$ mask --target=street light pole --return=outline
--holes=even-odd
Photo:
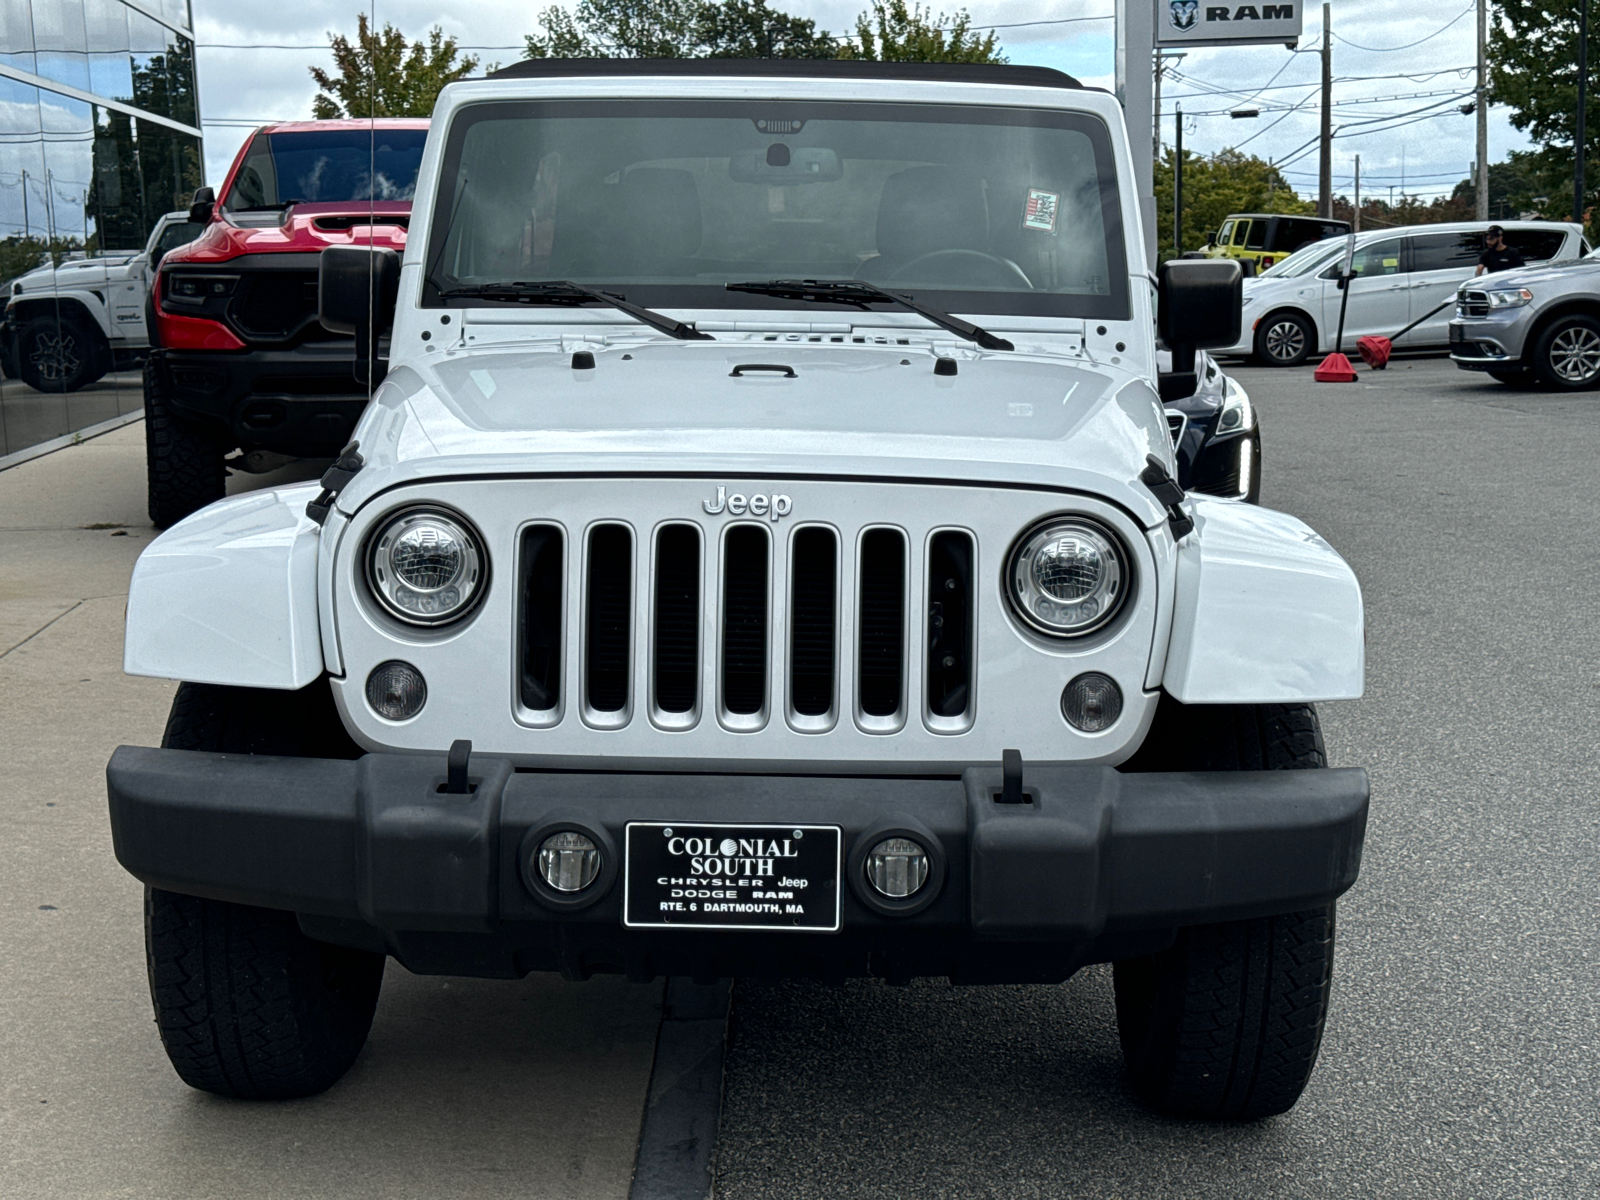
[[[1574,145],[1575,155],[1573,222],[1582,225],[1586,190],[1585,183],[1586,101],[1588,59],[1587,40],[1589,0],[1580,0],[1580,16],[1578,54],[1577,107]]]
[[[1488,118],[1486,49],[1487,27],[1487,0],[1477,0],[1477,68],[1476,109],[1477,161],[1476,216],[1479,221],[1486,221],[1489,217]]]
[[[1182,238],[1182,210],[1183,144],[1183,118],[1180,101],[1176,107],[1175,122],[1174,206],[1174,247],[1175,257],[1181,258],[1183,253]]]
[[[1321,83],[1322,103],[1319,171],[1319,197],[1318,216],[1325,218],[1332,218],[1332,174],[1331,151],[1332,131],[1331,116],[1332,98],[1331,35],[1331,4],[1325,1],[1322,6],[1323,22],[1321,57]]]

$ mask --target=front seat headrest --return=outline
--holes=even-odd
[[[651,259],[690,257],[700,249],[703,234],[701,209],[694,177],[689,171],[670,168],[640,167],[628,171],[621,179],[621,227],[616,233],[630,251]]]
[[[886,260],[905,262],[935,251],[955,249],[981,250],[987,247],[989,227],[987,206],[982,180],[956,168],[933,165],[908,168],[889,177],[885,182],[878,209],[876,238],[879,255]]]

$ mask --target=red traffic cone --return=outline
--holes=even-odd
[[[1355,370],[1347,357],[1342,353],[1335,351],[1327,356],[1314,372],[1314,380],[1318,382],[1354,382],[1357,378]]]
[[[1370,335],[1358,338],[1357,347],[1360,356],[1373,370],[1381,370],[1385,369],[1391,355],[1392,345],[1390,338]]]

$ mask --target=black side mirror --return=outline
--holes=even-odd
[[[192,222],[204,224],[209,222],[213,215],[215,207],[215,191],[210,187],[201,187],[194,192],[188,218]]]
[[[1242,268],[1235,258],[1177,259],[1160,264],[1158,279],[1158,335],[1172,353],[1172,382],[1162,381],[1163,398],[1182,398],[1193,394],[1198,382],[1195,373],[1195,350],[1228,347],[1238,341],[1242,322]]]
[[[329,247],[321,252],[319,267],[319,321],[331,332],[354,335],[355,343],[354,377],[360,382],[381,383],[387,365],[376,357],[377,340],[391,328],[397,303],[401,257],[392,249],[354,245]]]

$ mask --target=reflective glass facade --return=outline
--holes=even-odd
[[[150,273],[142,252],[163,214],[187,208],[193,191],[201,185],[203,163],[189,0],[0,0],[0,286],[9,302],[0,329],[0,457],[143,407],[140,366],[147,344],[143,301]]]

